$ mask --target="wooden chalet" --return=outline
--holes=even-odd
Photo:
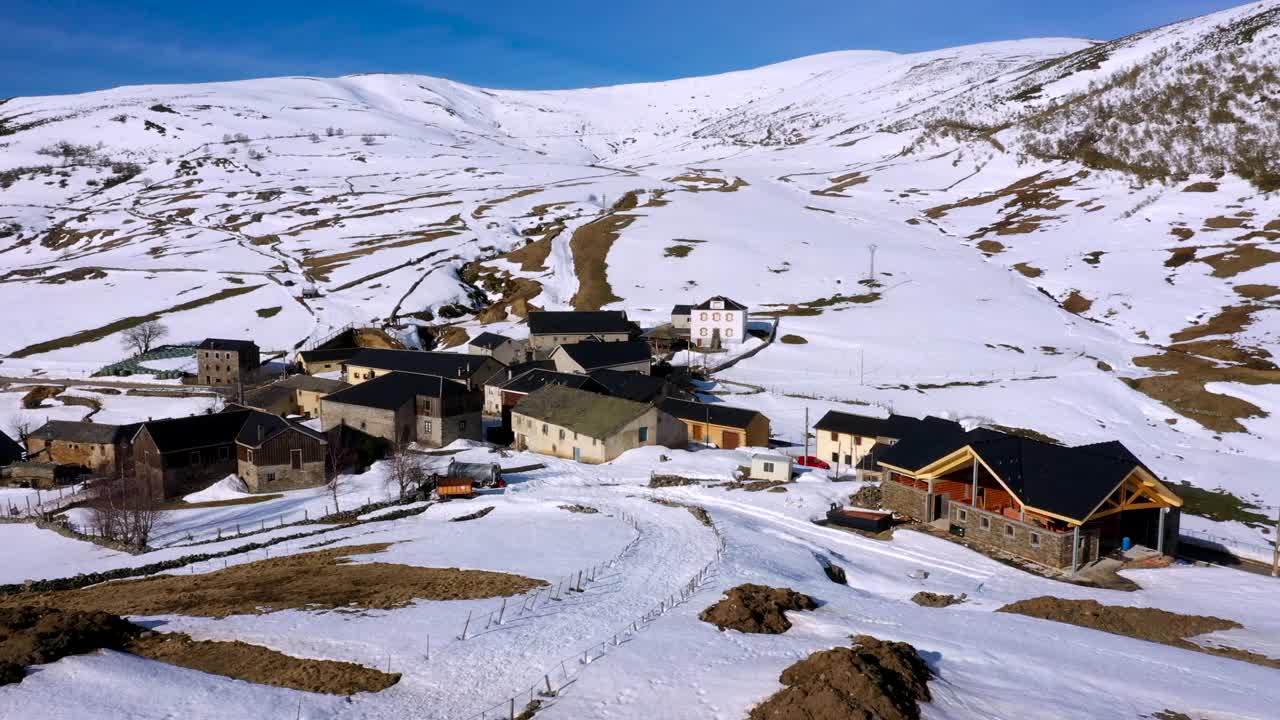
[[[1069,448],[986,429],[965,432],[958,424],[938,418],[925,418],[917,430],[880,455],[878,462],[888,475],[881,487],[885,505],[898,513],[927,522],[942,520],[952,533],[1053,568],[1075,569],[1118,548],[1125,538],[1168,554],[1175,552],[1182,500],[1118,441]]]
[[[704,403],[668,397],[659,403],[658,407],[678,419],[687,426],[690,441],[711,445],[724,449],[733,449],[741,446],[767,447],[771,431],[768,418],[758,411],[716,403]]]

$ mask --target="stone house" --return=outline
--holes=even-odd
[[[586,341],[613,342],[624,342],[634,339],[639,333],[638,327],[627,319],[626,311],[535,311],[528,314],[529,338],[529,348],[538,359],[545,358],[558,347]]]
[[[322,485],[326,482],[327,441],[324,434],[276,415],[254,411],[246,419],[236,437],[237,473],[251,492],[275,492]]]
[[[1073,571],[1120,546],[1125,538],[1167,554],[1175,553],[1182,500],[1118,441],[1075,447],[1066,447],[987,429],[965,431],[928,417],[919,427],[877,458],[887,476],[881,487],[884,507],[928,523],[936,521],[975,544],[984,545],[1053,568]]]
[[[686,304],[678,304],[673,307],[670,317],[670,325],[675,329],[688,331],[691,326],[691,315],[693,306]]]
[[[771,431],[769,419],[759,411],[716,403],[703,403],[675,398],[668,398],[659,403],[660,408],[686,425],[690,441],[727,449],[745,446],[754,447],[767,447]]]
[[[171,498],[193,492],[238,471],[236,441],[241,429],[254,411],[235,407],[219,413],[150,421],[142,424],[132,439],[132,456],[137,475],[160,497]]]
[[[244,404],[266,412],[281,415],[299,415],[307,417],[320,417],[320,400],[326,396],[350,386],[342,381],[302,374],[298,374],[281,379],[269,385],[256,389],[246,397]]]
[[[647,342],[637,341],[607,342],[588,341],[559,346],[551,353],[550,358],[555,364],[556,370],[561,372],[585,374],[596,370],[605,369],[646,374],[650,374],[652,362],[651,348]]]
[[[517,340],[492,332],[484,332],[471,339],[468,345],[468,354],[492,357],[505,365],[512,365],[526,360],[526,351],[527,341]]]
[[[717,349],[727,344],[738,344],[744,342],[747,335],[747,321],[748,307],[724,296],[715,296],[693,307],[690,318],[690,342],[701,348]]]
[[[246,340],[208,338],[196,347],[197,365],[197,380],[199,384],[215,386],[233,386],[251,381],[253,373],[260,367],[260,352],[256,343]]]
[[[511,409],[525,396],[547,385],[554,384],[606,394],[606,390],[588,375],[558,372],[552,369],[535,368],[505,380],[492,379],[485,386],[483,413],[487,418],[504,418],[504,425],[509,427]]]
[[[447,445],[458,439],[480,440],[483,428],[481,414],[484,394],[480,388],[470,389],[457,382],[437,376],[398,372],[390,372],[324,397],[320,402],[322,426],[326,433],[344,426],[395,444],[417,443],[432,447]]]
[[[921,421],[915,418],[895,414],[882,418],[832,411],[828,411],[814,426],[816,457],[831,464],[833,470],[839,473],[855,468],[860,479],[869,480],[882,479],[874,457],[884,449],[897,443],[901,438],[915,430]]]
[[[446,352],[428,352],[409,350],[363,349],[351,357],[343,366],[344,380],[353,386],[392,372],[437,376],[461,385],[468,390],[478,390],[491,378],[503,371],[506,366],[491,356]]]
[[[684,447],[687,442],[686,430],[681,422],[654,406],[558,385],[548,385],[522,398],[511,413],[516,448],[591,464],[609,462],[628,450],[646,446]]]
[[[49,463],[59,466],[77,466],[93,472],[100,472],[113,475],[122,470],[129,452],[129,443],[139,427],[135,424],[123,426],[80,421],[65,421],[51,420],[32,432],[26,440],[27,459],[33,462]]]

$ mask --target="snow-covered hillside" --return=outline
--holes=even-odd
[[[915,54],[840,51],[743,72],[662,83],[551,92],[493,91],[428,77],[381,75],[122,88],[76,96],[11,99],[0,105],[0,302],[5,318],[0,376],[88,373],[121,357],[119,333],[131,324],[160,316],[176,340],[251,335],[267,350],[290,350],[352,322],[511,327],[526,307],[624,307],[643,320],[660,321],[672,305],[720,293],[781,316],[782,330],[808,344],[777,344],[721,375],[736,401],[768,411],[778,435],[799,441],[805,409],[876,407],[1030,428],[1070,443],[1120,438],[1167,478],[1280,501],[1280,389],[1273,356],[1280,348],[1280,204],[1261,182],[1196,150],[1214,142],[1273,136],[1278,2],[1268,0],[1104,44],[1063,38],[1002,42]],[[1241,90],[1225,102],[1237,123],[1210,122],[1214,106],[1183,109],[1215,130],[1188,139],[1170,168],[1226,172],[1141,178],[1133,172],[1141,156],[1108,164],[1094,155],[1056,152],[1082,107],[1125,106],[1128,90],[1159,94],[1165,78],[1204,78],[1188,68],[1211,60],[1246,67]],[[1132,132],[1100,121],[1092,147],[1107,158]],[[1147,66],[1159,68],[1134,85],[1120,77]],[[876,277],[867,276],[874,244]]]

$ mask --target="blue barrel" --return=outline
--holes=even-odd
[[[1128,537],[1124,537],[1122,540],[1121,547],[1123,551],[1129,551],[1132,547],[1132,540]]]

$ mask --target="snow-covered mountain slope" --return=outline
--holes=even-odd
[[[660,83],[554,92],[493,91],[429,77],[383,75],[124,88],[76,96],[11,99],[0,105],[0,306],[5,307],[0,375],[91,371],[120,357],[119,331],[150,316],[165,319],[175,339],[252,335],[267,350],[293,349],[350,322],[509,327],[526,307],[621,307],[658,322],[672,305],[719,292],[782,316],[782,331],[808,343],[775,345],[722,375],[767,390],[734,399],[769,411],[781,436],[799,440],[803,411],[869,405],[1026,427],[1072,442],[1118,437],[1168,478],[1280,500],[1275,352],[1280,348],[1280,206],[1256,163],[1214,162],[1219,145],[1242,157],[1274,135],[1278,2],[1268,0],[1105,43],[1057,38],[995,43],[909,55],[878,52],[830,53],[749,71]],[[1177,105],[1185,123],[1156,113],[1167,88],[1238,88],[1229,98]],[[1122,113],[1133,102],[1149,121],[1133,130]],[[1109,107],[1122,119],[1079,127]],[[1147,172],[1154,152],[1168,172]]]

